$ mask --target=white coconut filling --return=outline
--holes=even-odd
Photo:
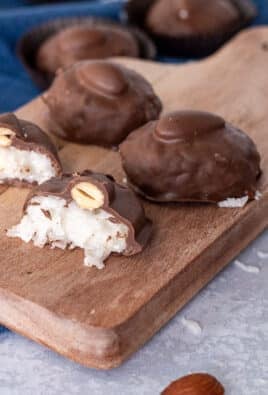
[[[245,206],[249,200],[249,196],[245,196],[241,198],[228,198],[225,200],[217,203],[218,206],[222,208],[241,208]],[[260,191],[256,191],[255,196],[255,200],[260,200],[262,196],[262,194]]]
[[[249,197],[247,196],[240,198],[229,198],[225,200],[218,203],[218,206],[222,208],[240,208],[244,207],[247,203],[249,199]]]
[[[14,147],[0,147],[0,181],[6,179],[14,179],[23,180],[31,183],[36,182],[39,184],[55,176],[56,174],[55,170],[49,157],[43,154],[32,151],[20,150]]]
[[[104,260],[112,253],[122,253],[126,248],[126,240],[128,233],[128,228],[126,224],[113,222],[110,219],[115,217],[100,208],[93,211],[82,209],[73,201],[67,205],[65,200],[58,197],[49,196],[47,197],[34,197],[28,206],[25,214],[20,223],[7,231],[8,237],[18,237],[27,242],[33,241],[34,245],[40,247],[50,244],[52,248],[71,249],[78,247],[84,249],[84,264],[88,266],[95,266],[100,269],[104,267]]]

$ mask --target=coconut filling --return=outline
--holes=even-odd
[[[67,205],[64,199],[57,197],[49,196],[47,197],[41,196],[32,198],[20,223],[7,231],[7,235],[11,237],[18,237],[27,242],[33,241],[35,246],[42,247],[47,244],[50,244],[52,248],[71,249],[78,247],[84,249],[84,264],[88,266],[95,266],[100,269],[104,267],[104,261],[112,253],[122,253],[126,248],[126,240],[129,230],[127,225],[111,221],[114,217],[102,209],[88,210],[82,209],[73,201]]]
[[[36,182],[40,184],[55,176],[56,176],[56,172],[49,157],[43,154],[32,151],[21,150],[14,147],[0,147],[0,183],[6,179],[17,179],[22,181],[26,181],[30,183]]]

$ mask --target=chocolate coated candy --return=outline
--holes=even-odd
[[[150,84],[141,76],[135,72],[124,67],[105,61],[84,61],[73,66],[58,75],[50,89],[43,97],[50,110],[53,121],[60,127],[56,132],[61,138],[80,143],[107,146],[117,146],[133,130],[151,120],[157,119],[162,107]]]
[[[170,36],[183,35],[190,36],[196,34],[200,34],[204,35],[211,34],[226,30],[232,29],[233,25],[239,23],[240,17],[240,13],[238,9],[231,0],[159,0],[152,5],[147,15],[146,22],[147,26],[153,33],[166,34]]]
[[[58,68],[65,68],[72,65],[77,62],[83,60],[108,58],[114,56],[122,56],[139,57],[139,49],[138,44],[134,36],[125,29],[111,26],[78,26],[76,25],[62,30],[46,40],[39,49],[37,56],[37,65],[39,69],[54,74]]]
[[[237,198],[247,196],[254,198],[257,188],[257,181],[260,174],[260,156],[253,141],[244,133],[230,124],[225,122],[221,117],[207,113],[195,111],[182,111],[169,114],[158,121],[152,122],[133,132],[120,146],[120,151],[124,168],[130,185],[138,192],[149,199],[161,202],[185,202],[189,201],[212,202],[218,202],[230,198]]]
[[[62,171],[61,165],[56,148],[46,133],[45,133],[36,125],[27,121],[19,119],[12,113],[8,113],[0,116],[0,147],[1,147],[7,150],[13,147],[19,151],[14,152],[14,156],[21,151],[29,152],[29,159],[28,161],[29,167],[28,171],[31,172],[31,161],[30,154],[32,151],[49,158],[52,166],[54,175],[60,175]],[[1,182],[12,185],[24,185],[33,184],[36,182],[30,182],[22,178],[19,179],[10,174],[10,177],[6,178],[1,177],[1,172],[0,174]],[[18,159],[18,167],[22,159]],[[36,162],[33,167],[37,166]]]
[[[126,11],[129,23],[138,25],[147,31],[153,38],[157,45],[159,51],[163,54],[174,56],[204,56],[213,52],[240,30],[250,23],[257,14],[256,7],[252,0],[146,0],[142,1],[136,0],[129,0],[126,5]]]
[[[127,225],[129,229],[127,241],[127,247],[123,255],[132,255],[140,252],[146,245],[151,235],[152,224],[145,216],[144,210],[139,200],[133,192],[127,187],[117,184],[111,176],[92,172],[88,170],[78,174],[66,174],[61,177],[53,178],[47,182],[39,186],[33,191],[29,195],[25,204],[25,210],[28,204],[34,196],[55,196],[65,199],[68,204],[73,200],[83,209],[93,210],[96,209],[102,209],[111,214],[118,223],[123,223]]]

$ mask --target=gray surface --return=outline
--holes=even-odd
[[[10,332],[0,333],[0,395],[60,395],[86,394],[95,395],[157,395],[171,381],[190,372],[203,371],[216,375],[226,387],[226,395],[268,395],[268,259],[258,259],[257,251],[268,251],[268,230],[240,256],[239,260],[246,264],[257,266],[261,270],[257,274],[244,271],[233,263],[212,282],[142,349],[120,368],[107,372],[86,369],[61,357],[46,349]],[[201,323],[202,332],[191,330],[191,325],[185,325],[183,318]]]

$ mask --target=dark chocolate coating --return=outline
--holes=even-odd
[[[116,27],[102,25],[96,26],[76,25],[62,30],[46,40],[41,46],[37,54],[36,64],[39,69],[51,73],[55,73],[60,68],[66,68],[81,60],[100,59],[116,56],[120,56],[139,57],[139,46],[134,36],[125,29]]]
[[[152,6],[149,11],[146,18],[146,24],[149,30],[157,34],[164,34],[169,36],[183,35],[190,36],[193,34],[209,35],[215,33],[218,31],[228,30],[240,20],[240,12],[231,0],[161,0],[157,0]]]
[[[139,74],[122,66],[105,61],[83,61],[69,68],[64,72],[59,73],[51,87],[43,97],[44,101],[48,105],[52,119],[59,126],[59,130],[54,131],[59,137],[71,141],[86,144],[94,144],[104,146],[117,146],[133,130],[151,120],[157,119],[162,107],[150,84]]]
[[[159,50],[162,54],[174,56],[204,56],[212,53],[228,40],[236,33],[250,23],[257,14],[256,7],[252,0],[143,0],[142,2],[138,0],[129,0],[126,5],[126,12],[130,23],[135,24],[143,28],[155,41]]]
[[[10,130],[16,134],[11,136],[11,146],[12,146],[20,150],[29,151],[34,151],[41,154],[45,155],[49,157],[55,170],[57,175],[61,175],[62,171],[61,163],[56,148],[46,133],[45,133],[36,125],[30,122],[23,120],[19,119],[12,113],[8,113],[0,116],[0,128],[6,128]],[[4,183],[9,185],[24,186],[28,186],[32,184],[25,180],[11,179],[6,179],[4,180],[0,180]]]
[[[257,188],[257,181],[261,173],[260,166],[260,156],[253,141],[246,134],[225,121],[220,117],[209,113],[194,111],[179,111],[167,115],[158,121],[152,122],[133,132],[119,147],[124,169],[127,175],[129,183],[135,190],[150,200],[161,202],[218,202],[230,198],[238,198],[248,195],[250,199],[254,199]]]
[[[103,192],[104,198],[104,205],[100,208],[111,214],[117,222],[126,224],[129,229],[127,241],[127,246],[124,255],[131,255],[139,253],[146,245],[151,235],[152,229],[151,221],[146,218],[144,210],[138,198],[130,189],[115,182],[113,177],[87,170],[79,174],[65,174],[61,177],[56,177],[38,186],[32,191],[29,194],[24,207],[24,211],[34,196],[56,196],[65,200],[69,204],[73,199],[71,193],[72,188],[77,184],[83,182],[89,182],[93,184]]]
[[[144,32],[144,31],[132,26],[123,26],[119,23],[106,18],[102,18],[90,16],[78,17],[61,17],[53,19],[39,25],[22,35],[17,44],[17,54],[26,69],[36,84],[43,90],[48,88],[51,84],[55,77],[55,72],[49,72],[37,67],[37,54],[42,45],[51,38],[56,36],[60,32],[67,28],[78,26],[88,28],[103,27],[109,29],[114,29],[129,33],[136,41],[139,50],[138,57],[148,59],[154,59],[156,55],[156,49],[154,44]],[[50,66],[51,59],[47,59],[43,65],[43,69],[48,61]],[[50,68],[54,69],[54,62]]]

